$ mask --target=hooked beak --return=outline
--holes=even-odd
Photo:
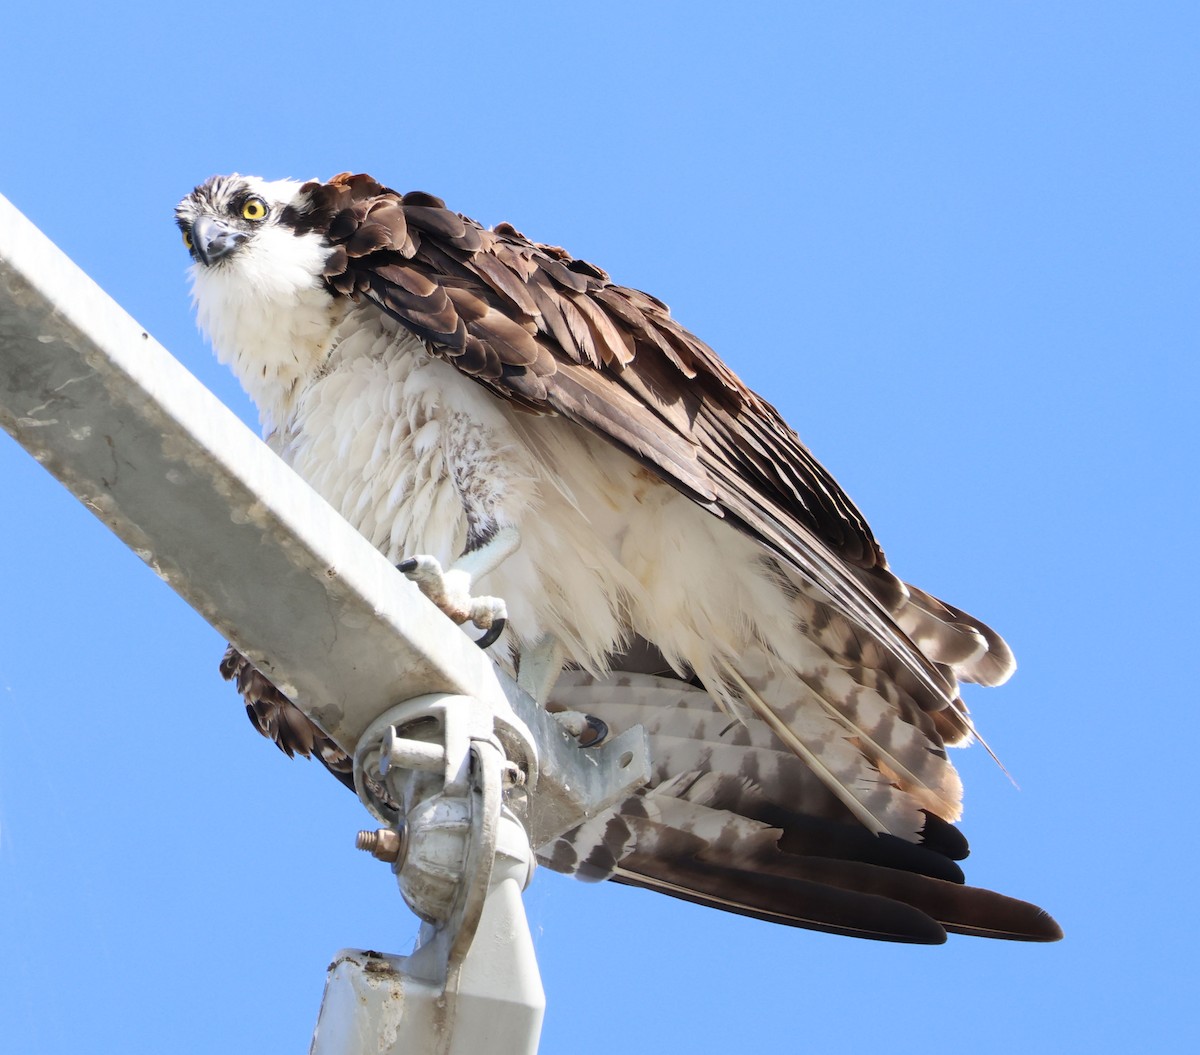
[[[204,265],[209,266],[228,256],[243,242],[248,238],[247,234],[229,226],[219,220],[206,216],[202,216],[193,223],[190,233],[195,254]]]

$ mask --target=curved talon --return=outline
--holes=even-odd
[[[584,717],[587,730],[576,739],[580,747],[585,749],[599,747],[609,738],[609,727],[602,719],[587,713]],[[592,735],[587,737],[588,730]]]
[[[574,710],[566,709],[550,711],[551,715],[580,748],[585,749],[599,747],[609,739],[610,729],[606,722],[597,716]]]
[[[506,627],[507,611],[503,600],[495,597],[470,595],[471,577],[460,565],[444,571],[439,561],[430,555],[417,554],[399,562],[395,568],[418,586],[421,593],[455,624],[462,625],[468,621],[486,632],[475,643],[485,650],[496,642]]]
[[[475,642],[479,648],[485,650],[495,643],[504,631],[507,620],[504,616],[498,616],[493,621],[491,625],[485,633],[478,639]]]

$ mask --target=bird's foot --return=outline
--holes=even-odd
[[[417,555],[400,562],[396,568],[416,584],[423,594],[456,624],[471,623],[486,632],[476,643],[483,649],[490,647],[502,635],[507,619],[507,609],[503,599],[489,596],[472,596],[470,592],[471,574],[456,567],[444,572],[439,561],[428,555]]]
[[[580,746],[585,748],[598,747],[609,739],[610,730],[606,723],[596,716],[564,707],[559,702],[550,700],[551,693],[562,671],[566,653],[562,643],[547,633],[533,646],[522,649],[518,657],[518,685],[543,707]]]
[[[608,740],[610,732],[606,722],[595,716],[572,710],[550,712],[556,720],[576,741],[583,748],[599,747]]]
[[[410,580],[449,618],[457,624],[469,622],[486,632],[476,643],[483,649],[490,647],[503,633],[507,620],[507,607],[502,599],[489,596],[472,596],[471,591],[473,580],[493,570],[517,549],[520,539],[516,529],[507,528],[497,532],[487,543],[463,555],[451,569],[445,571],[437,559],[428,555],[416,555],[401,561],[396,567]]]

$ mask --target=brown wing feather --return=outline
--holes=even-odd
[[[701,495],[716,513],[733,512],[749,531],[761,517],[780,524],[799,523],[844,561],[867,569],[882,564],[882,553],[862,515],[771,406],[747,388],[705,343],[681,327],[660,301],[646,293],[613,285],[605,272],[554,247],[534,243],[507,224],[490,231],[445,207],[441,200],[422,193],[399,194],[362,175],[343,174],[324,184],[306,184],[301,204],[285,218],[299,230],[325,229],[337,248],[325,278],[339,293],[359,290],[458,365],[499,394],[526,403],[530,398],[526,373],[536,374],[545,390],[540,409],[562,414],[616,442],[693,498]],[[491,350],[481,371],[471,336]],[[714,420],[701,431],[696,420],[709,406]],[[760,507],[760,516],[741,515],[748,502]],[[719,486],[722,480],[746,480],[747,487]],[[778,549],[777,539],[763,536],[764,543]]]
[[[288,756],[315,757],[340,781],[353,791],[353,760],[263,675],[253,665],[246,657],[230,645],[226,651],[219,668],[224,678],[235,683],[244,700],[249,720],[261,734],[271,740]]]
[[[284,219],[299,231],[323,230],[334,247],[326,268],[326,281],[334,292],[368,298],[430,344],[431,349],[503,398],[535,412],[561,414],[622,448],[687,496],[757,538],[824,591],[849,617],[882,642],[936,699],[954,699],[954,674],[988,683],[1002,681],[1013,670],[1012,656],[989,628],[923,594],[914,595],[889,572],[882,552],[862,514],[771,405],[745,386],[705,343],[679,325],[662,302],[647,293],[614,285],[604,271],[555,247],[534,243],[507,223],[490,230],[446,208],[441,199],[419,192],[400,194],[365,176],[346,173],[324,183],[308,183]]]
[[[708,345],[679,325],[662,302],[645,292],[614,285],[604,271],[556,247],[534,243],[507,223],[490,230],[446,208],[441,199],[420,192],[398,193],[363,175],[342,174],[325,184],[309,183],[286,219],[299,230],[324,230],[335,247],[325,274],[332,291],[368,297],[430,344],[430,348],[500,396],[536,412],[561,414],[616,444],[698,503],[752,535],[803,573],[912,671],[934,698],[954,699],[954,675],[993,684],[1005,679],[1014,667],[1010,652],[988,627],[922,593],[915,597],[888,571],[884,555],[862,514],[771,405],[745,386]],[[989,647],[973,659],[961,660],[979,642]]]

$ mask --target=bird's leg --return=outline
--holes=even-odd
[[[561,672],[565,657],[565,649],[556,637],[546,633],[533,645],[520,651],[517,684],[540,706],[545,707],[550,694]]]
[[[581,747],[598,747],[608,739],[609,727],[598,717],[574,710],[548,706],[550,694],[561,673],[566,654],[565,649],[559,640],[552,635],[546,633],[535,645],[520,652],[517,684],[553,716]]]
[[[503,599],[487,596],[471,596],[472,581],[496,568],[518,548],[521,538],[515,528],[505,528],[498,531],[484,544],[466,553],[448,570],[444,570],[436,558],[428,555],[416,555],[401,562],[396,566],[407,577],[445,614],[458,625],[468,621],[487,632],[477,642],[481,648],[487,648],[499,638],[507,620],[507,610]]]

